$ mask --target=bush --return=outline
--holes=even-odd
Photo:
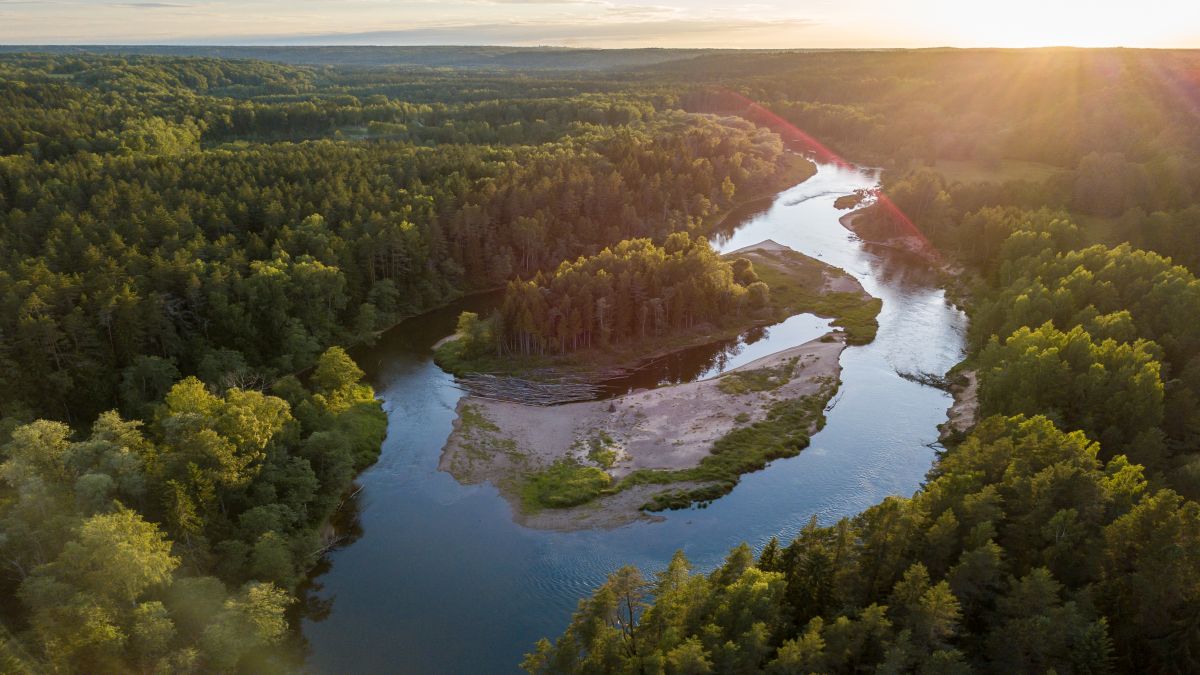
[[[526,510],[537,510],[543,508],[567,508],[585,503],[599,496],[611,483],[611,477],[600,468],[583,466],[572,460],[561,460],[544,470],[533,474],[526,478],[520,490],[522,503]]]

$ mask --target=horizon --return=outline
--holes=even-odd
[[[771,0],[728,6],[713,0],[453,0],[449,2],[369,0],[335,3],[330,0],[298,0],[284,4],[275,0],[171,0],[159,2],[92,0],[55,0],[51,2],[0,0],[0,44],[8,46],[373,47],[541,47],[587,49],[836,49],[1102,47],[1192,49],[1200,47],[1200,6],[1178,0],[1152,0],[1137,15],[1130,15],[1128,1],[1100,0],[1082,11],[1068,0],[1017,0],[1002,7],[961,7],[943,0],[915,0],[900,7],[874,0],[807,0],[799,3]]]
[[[1004,46],[972,46],[934,45],[910,47],[863,46],[853,47],[711,47],[616,46],[612,47],[545,44],[510,44],[498,43],[476,44],[442,44],[328,43],[315,44],[293,43],[236,43],[171,42],[151,43],[119,42],[80,42],[8,43],[0,42],[0,48],[11,50],[23,47],[36,48],[171,49],[324,49],[348,48],[361,49],[501,49],[517,51],[609,51],[734,52],[757,53],[876,51],[1043,51],[1066,50],[1093,51],[1125,50],[1130,51],[1200,51],[1200,47],[1144,47],[1119,45],[1099,46],[1079,46],[1067,44],[1053,44],[1014,47]]]

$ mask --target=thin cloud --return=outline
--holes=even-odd
[[[692,20],[621,21],[605,21],[582,24],[533,22],[476,24],[362,32],[264,36],[228,36],[203,39],[204,44],[252,45],[384,45],[405,46],[439,44],[478,45],[567,45],[636,42],[659,39],[742,33],[760,30],[803,29],[818,25],[816,21]]]

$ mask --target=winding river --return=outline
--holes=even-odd
[[[947,301],[932,272],[919,260],[895,250],[865,244],[840,225],[835,197],[877,184],[876,173],[828,164],[809,180],[782,193],[767,206],[737,214],[736,227],[713,243],[728,252],[768,238],[846,270],[883,302],[878,338],[870,345],[849,348],[842,354],[843,384],[828,413],[828,424],[799,456],[774,462],[766,470],[744,476],[736,490],[705,508],[667,513],[663,522],[643,522],[617,529],[561,533],[526,529],[513,523],[508,505],[492,486],[463,486],[436,468],[461,393],[431,359],[431,344],[451,331],[460,310],[490,308],[497,296],[476,297],[407,322],[385,335],[378,346],[358,354],[389,414],[389,431],[378,463],[362,475],[353,505],[352,542],[330,553],[309,594],[303,633],[309,644],[308,669],[318,673],[371,672],[456,673],[513,671],[538,638],[561,633],[578,601],[621,564],[634,563],[648,573],[663,568],[675,550],[682,548],[699,571],[717,566],[731,547],[745,541],[758,548],[774,535],[788,541],[814,514],[823,525],[859,512],[892,494],[909,495],[917,489],[935,457],[938,424],[945,421],[949,395],[901,377],[898,373],[942,373],[962,358],[966,317]],[[660,361],[624,382],[612,383],[612,391],[705,377],[821,335],[828,323],[806,314],[730,343],[713,345]]]

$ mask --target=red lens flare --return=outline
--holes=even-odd
[[[853,164],[843,158],[812,136],[760,104],[737,92],[727,90],[721,93],[745,107],[744,116],[757,124],[767,127],[779,134],[787,143],[800,145],[818,161],[849,169],[857,168]],[[888,196],[882,189],[876,189],[870,192],[876,203],[899,236],[916,238],[922,251],[931,255],[936,259],[940,259],[940,254],[937,249],[915,224]]]

